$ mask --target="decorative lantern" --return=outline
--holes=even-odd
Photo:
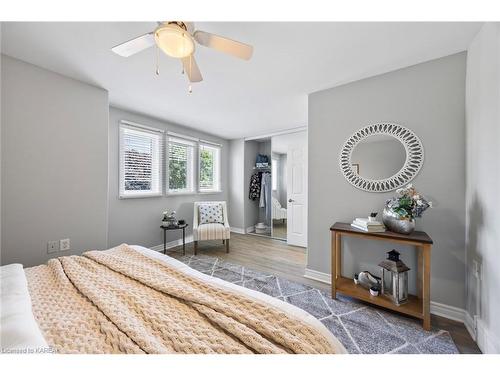
[[[390,296],[393,302],[397,305],[403,304],[408,301],[408,272],[410,269],[399,259],[400,253],[393,249],[387,253],[388,256],[386,260],[382,261],[379,265],[382,269],[382,294],[386,294]],[[386,272],[388,272],[390,276],[390,282],[386,286]]]

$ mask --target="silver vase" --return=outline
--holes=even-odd
[[[401,218],[397,213],[392,210],[388,208],[384,208],[382,217],[384,225],[391,231],[398,233],[404,234],[408,234],[412,233],[415,229],[415,220],[413,219]]]

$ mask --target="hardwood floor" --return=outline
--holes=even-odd
[[[198,253],[219,258],[257,270],[274,274],[294,281],[321,289],[330,290],[329,285],[303,277],[306,263],[306,250],[300,247],[290,246],[285,242],[264,237],[231,233],[230,252],[226,253],[222,241],[207,241],[199,243]],[[433,328],[449,331],[456,345],[460,352],[470,354],[481,353],[477,345],[472,339],[463,323],[458,322],[438,316],[432,315],[431,323]],[[168,252],[171,257],[178,257],[182,255],[182,249],[178,247]],[[193,254],[193,244],[186,244],[186,254]]]

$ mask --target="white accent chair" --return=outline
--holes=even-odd
[[[226,254],[229,250],[230,228],[228,219],[227,206],[225,201],[210,201],[208,202],[194,202],[193,229],[194,250],[194,254],[197,255],[198,245],[198,241],[213,240],[222,240],[226,248]],[[222,207],[223,218],[224,224],[218,223],[213,223],[199,224],[200,219],[199,210],[199,206],[205,204],[220,204]]]

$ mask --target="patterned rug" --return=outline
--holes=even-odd
[[[337,300],[332,300],[328,292],[272,275],[257,271],[213,257],[203,255],[191,256],[181,256],[177,254],[170,254],[180,261],[201,272],[250,289],[256,290],[287,302],[308,312],[320,320],[342,343],[350,353],[377,354],[387,353],[404,354],[459,354],[458,350],[448,332],[443,330],[423,331],[420,321],[393,314],[387,311],[375,308],[354,299],[340,295]]]

